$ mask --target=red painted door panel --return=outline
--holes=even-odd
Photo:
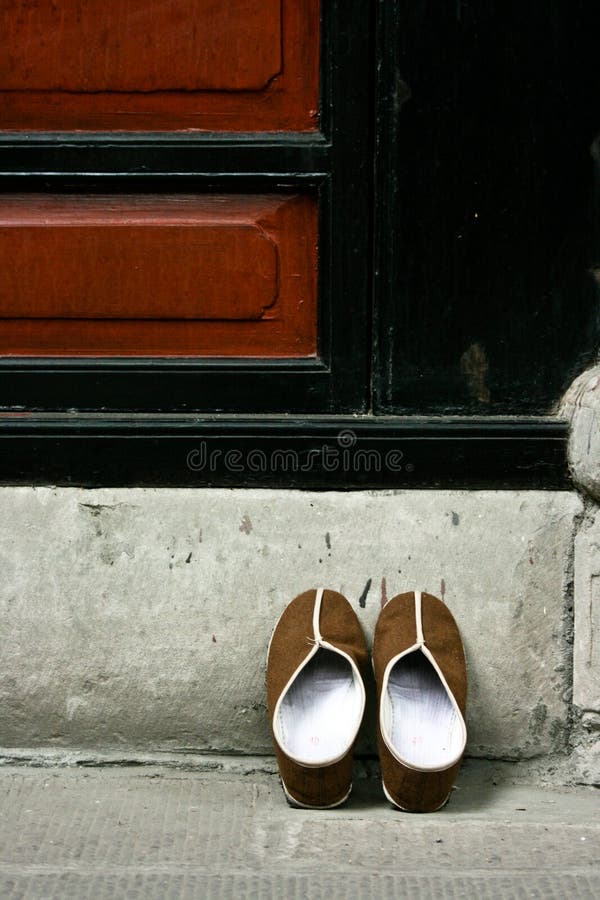
[[[314,130],[318,122],[319,0],[146,0],[60,0],[2,0],[0,8],[0,130],[206,130],[215,131]]]
[[[282,67],[281,38],[281,0],[230,0],[226,3],[202,0],[120,0],[116,3],[105,0],[63,0],[59,3],[27,0],[14,0],[0,5],[0,25],[4,46],[0,61],[0,84],[7,90],[50,90],[81,93],[90,92],[124,92],[174,90],[203,90],[240,91],[263,90]]]
[[[312,194],[266,195],[77,197],[38,195],[3,196],[0,206],[0,355],[230,356],[306,357],[317,351],[317,202]]]

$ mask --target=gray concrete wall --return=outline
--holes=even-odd
[[[585,515],[581,522],[575,548],[574,567],[575,586],[574,595],[574,677],[572,745],[572,771],[576,779],[585,783],[600,784],[600,365],[595,365],[576,378],[562,399],[559,412],[570,424],[568,458],[573,481],[581,490],[585,501]]]
[[[586,515],[576,539],[575,548],[575,596],[574,690],[573,766],[578,782],[600,784],[600,509],[594,504],[589,504]]]
[[[0,745],[6,748],[95,748],[100,750],[271,753],[264,697],[265,652],[272,627],[285,604],[300,591],[320,584],[342,591],[354,605],[369,637],[385,597],[417,587],[444,597],[463,631],[469,670],[469,755],[522,760],[568,752],[572,718],[572,549],[582,503],[574,492],[475,492],[439,491],[320,493],[264,490],[120,490],[40,489],[0,488]],[[373,749],[372,709],[360,743],[362,751]]]

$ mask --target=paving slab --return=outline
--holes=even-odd
[[[600,893],[600,795],[595,788],[539,787],[498,780],[491,770],[467,764],[446,809],[431,815],[408,815],[392,809],[384,799],[377,778],[360,778],[346,807],[320,812],[288,808],[275,775],[237,775],[138,767],[34,769],[16,765],[0,768],[0,896],[5,900],[56,900],[64,898],[276,898],[459,898],[596,898]]]

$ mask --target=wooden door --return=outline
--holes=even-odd
[[[8,0],[0,5],[0,147],[17,159],[17,171],[5,171],[0,208],[0,353],[1,359],[186,359],[312,360],[323,370],[331,280],[328,241],[332,183],[331,115],[324,105],[323,71],[339,63],[329,34],[329,59],[323,58],[320,0],[236,0],[223,4],[207,0],[120,0],[67,0],[63,2]],[[33,149],[38,163],[53,170],[45,178],[26,157]],[[74,149],[80,153],[75,173],[68,162]],[[171,160],[184,153],[183,171]],[[116,149],[120,154],[117,169],[110,167]]]

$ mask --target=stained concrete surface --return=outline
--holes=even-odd
[[[370,637],[382,603],[398,592],[418,587],[443,597],[458,620],[465,641],[469,674],[469,755],[521,759],[566,752],[569,740],[572,642],[571,596],[573,534],[583,505],[575,493],[431,491],[324,493],[264,490],[0,488],[0,621],[0,746],[7,748],[88,748],[167,752],[271,752],[264,693],[265,652],[272,628],[283,607],[300,591],[319,584],[339,590],[350,599]],[[373,749],[373,694],[359,749]]]
[[[588,783],[600,784],[600,509],[590,506],[575,541],[574,622],[573,698],[574,713],[572,768],[578,780]]]
[[[466,763],[448,807],[432,815],[407,815],[394,810],[385,802],[378,779],[357,779],[351,801],[341,809],[319,812],[289,809],[275,775],[214,774],[158,768],[36,769],[9,766],[0,769],[0,896],[6,900],[138,898],[311,898],[485,898],[596,898],[600,892],[600,796],[594,788],[564,788],[515,785],[487,763]]]
[[[600,531],[600,510],[596,511],[588,516],[576,538],[575,545],[575,623],[574,662],[574,688],[573,701],[587,718],[591,725],[595,723],[596,730],[600,730]]]

